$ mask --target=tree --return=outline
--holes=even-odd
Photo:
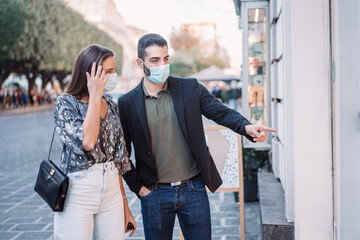
[[[17,34],[13,36],[12,45],[6,44],[0,46],[4,50],[4,54],[1,60],[1,65],[6,67],[6,73],[13,72],[26,75],[29,82],[29,92],[35,85],[35,80],[38,75],[40,65],[46,57],[52,55],[56,41],[53,37],[57,32],[57,28],[55,24],[55,17],[51,14],[56,8],[56,1],[34,1],[16,0],[16,7],[11,15],[4,16],[4,22],[12,21],[14,16],[20,24],[17,24],[24,27],[17,29],[16,28]],[[10,8],[14,1],[9,1],[7,2],[3,2],[5,8]],[[17,27],[12,25],[12,28],[5,30],[8,31],[12,31]]]
[[[65,77],[70,74],[77,56],[82,49],[91,44],[97,44],[105,46],[116,52],[115,60],[117,64],[117,72],[121,74],[121,70],[123,54],[122,46],[117,43],[105,33],[97,28],[97,27],[85,21],[82,16],[67,7],[63,4],[60,4],[57,8],[58,13],[57,16],[57,24],[59,32],[57,35],[58,43],[54,49],[56,53],[48,56],[41,66],[41,74],[43,81],[48,81],[55,75],[59,82],[63,90],[65,85],[64,81]],[[51,75],[47,73],[51,71]],[[74,37],[76,36],[82,36],[80,37]]]
[[[198,71],[198,65],[196,56],[197,52],[197,51],[196,47],[194,47],[189,51],[188,51],[183,47],[177,51],[171,56],[170,63],[170,68],[171,74],[176,76],[183,77],[187,77],[194,73]]]
[[[209,57],[205,57],[202,55],[200,50],[201,46],[201,41],[200,37],[190,31],[189,25],[184,24],[178,32],[174,28],[170,36],[170,40],[171,46],[175,51],[170,61],[170,66],[171,74],[182,77],[187,77],[193,74],[211,66],[214,65],[221,68],[224,68],[228,66],[228,64],[218,57],[216,53]]]
[[[182,25],[180,30],[177,30],[173,27],[172,32],[170,36],[170,42],[172,47],[175,51],[179,51],[184,49],[189,52],[193,47],[198,46],[199,46],[200,42],[200,39],[195,36],[190,30],[188,25]]]
[[[28,17],[26,13],[22,11],[22,2],[17,0],[2,0],[0,3],[0,65],[0,88],[5,80],[10,74],[14,64],[14,61],[6,61],[9,57],[9,53],[10,53],[18,37],[22,34],[24,27],[24,20],[22,16]]]
[[[26,75],[29,82],[29,93],[35,85],[35,79],[39,74],[43,80],[43,87],[56,75],[63,89],[65,85],[63,80],[71,71],[75,60],[80,51],[87,46],[94,43],[108,47],[118,53],[115,58],[119,74],[122,66],[122,46],[118,44],[105,33],[93,25],[85,21],[82,16],[65,6],[63,2],[59,0],[1,0],[0,9],[1,13],[10,12],[0,16],[0,20],[1,26],[11,22],[15,22],[8,27],[1,27],[0,30],[5,32],[3,36],[10,36],[10,40],[3,40],[1,37],[0,48],[1,53],[0,62],[0,87],[11,72]]]

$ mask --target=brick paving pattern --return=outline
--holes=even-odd
[[[42,111],[40,112],[26,112],[19,114],[4,113],[0,115],[0,233],[0,239],[53,239],[53,212],[33,190],[35,179],[41,160],[47,156],[53,128],[53,120],[52,111]],[[209,193],[212,215],[212,240],[231,240],[240,239],[239,209],[235,201],[233,193]],[[260,208],[258,203],[245,203],[246,225],[246,240],[260,239]],[[138,230],[134,236],[126,239],[144,239],[142,220],[140,209],[140,201],[126,186],[126,191],[131,210],[136,220]],[[61,143],[56,137],[51,158],[57,162],[61,149]],[[173,239],[179,239],[179,229],[177,221]]]

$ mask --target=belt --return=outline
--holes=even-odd
[[[156,185],[162,185],[173,186],[177,186],[187,183],[189,181],[195,180],[196,179],[200,177],[201,176],[199,172],[197,175],[193,176],[193,177],[186,180],[174,182],[168,183],[156,183]]]

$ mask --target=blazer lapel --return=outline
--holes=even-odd
[[[184,135],[187,140],[188,141],[190,140],[189,139],[186,126],[185,117],[184,101],[183,96],[183,92],[181,84],[179,80],[175,79],[170,76],[168,79],[169,88],[170,92],[173,102],[175,111],[181,128]]]
[[[134,106],[136,109],[137,114],[144,133],[146,140],[147,143],[149,147],[150,150],[151,148],[150,141],[150,137],[147,119],[146,114],[144,99],[144,94],[142,86],[142,80],[139,85],[135,88],[135,92],[132,96],[133,102],[134,102]]]

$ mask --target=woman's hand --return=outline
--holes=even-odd
[[[125,220],[125,232],[129,232],[131,231],[133,232],[129,235],[132,236],[133,236],[136,231],[136,224],[134,219],[127,204],[124,204]],[[127,230],[127,227],[130,222],[132,224],[134,228],[132,229]]]
[[[99,96],[100,100],[104,92],[104,89],[105,85],[109,78],[109,74],[108,73],[105,77],[105,71],[102,70],[102,66],[100,65],[99,65],[95,74],[96,67],[96,63],[94,62],[92,66],[91,73],[86,72],[87,78],[87,85],[89,94],[89,98],[93,97],[98,98]]]
[[[100,125],[101,101],[104,90],[105,85],[109,78],[108,74],[105,78],[105,71],[103,71],[101,66],[98,67],[96,75],[95,72],[96,64],[94,61],[91,71],[91,75],[86,71],[87,79],[87,84],[89,95],[88,104],[89,104],[85,119],[83,123],[83,138],[82,145],[84,150],[89,151],[93,149],[95,145],[98,138]]]

